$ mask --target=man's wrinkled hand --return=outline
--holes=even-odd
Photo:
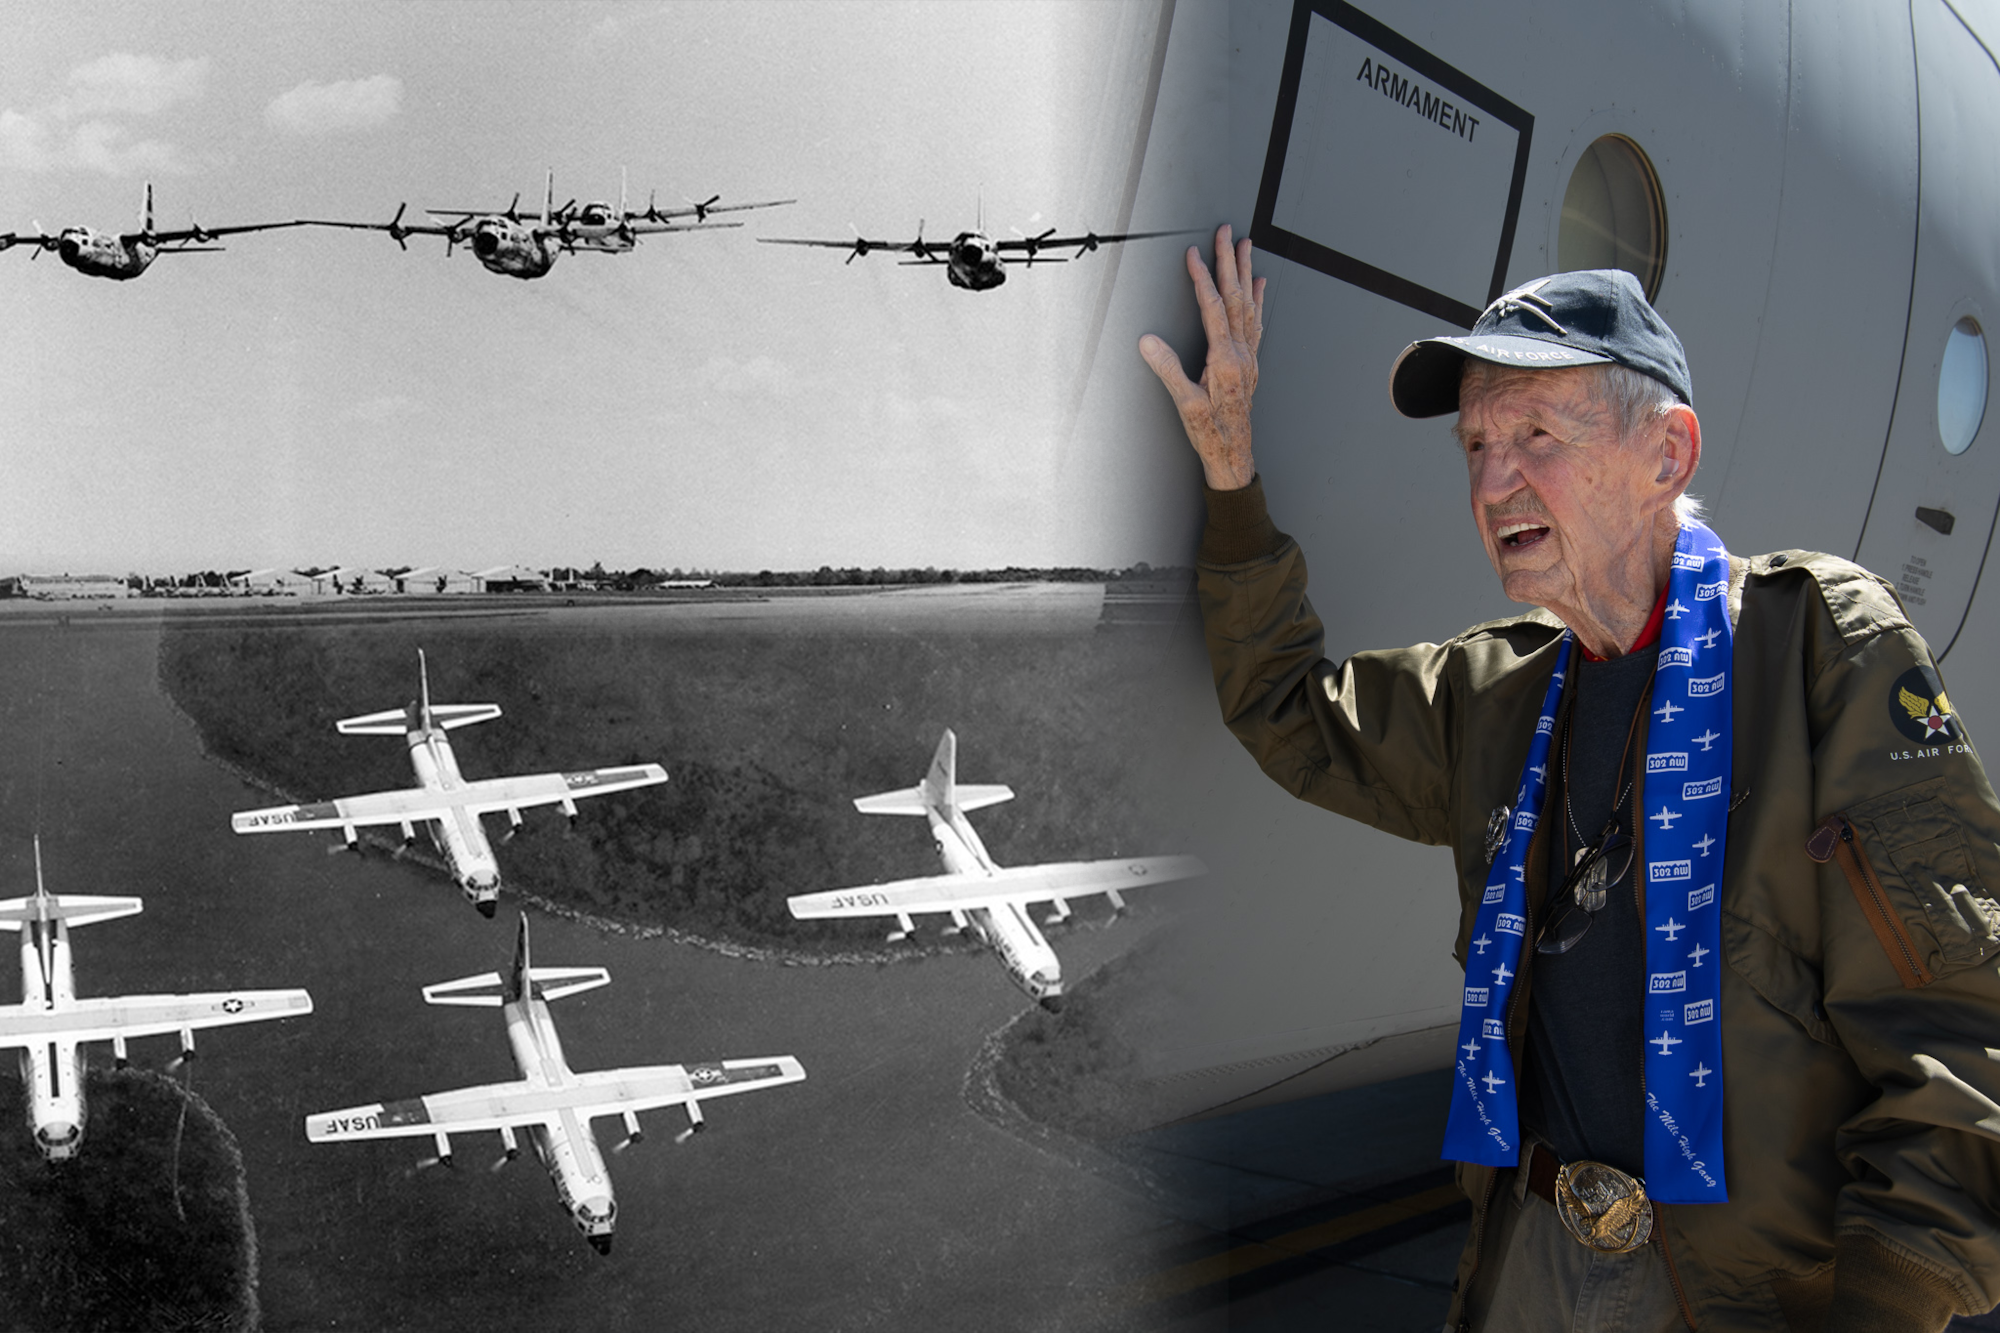
[[[1231,245],[1231,228],[1225,223],[1216,233],[1214,275],[1203,261],[1198,247],[1191,246],[1186,255],[1208,343],[1207,358],[1199,382],[1189,380],[1177,355],[1164,340],[1150,333],[1139,340],[1140,355],[1159,377],[1172,398],[1212,490],[1233,490],[1248,485],[1255,475],[1251,444],[1250,407],[1257,380],[1257,350],[1261,340],[1265,280],[1251,277],[1251,242],[1247,238]]]

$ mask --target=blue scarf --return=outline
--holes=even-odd
[[[1653,683],[1645,765],[1634,807],[1646,810],[1642,846],[1647,938],[1645,1089],[1644,1176],[1648,1195],[1664,1203],[1724,1202],[1722,1046],[1720,1032],[1720,891],[1731,793],[1733,632],[1728,613],[1729,558],[1716,534],[1696,521],[1681,526],[1670,574],[1657,671]],[[1527,940],[1527,852],[1544,804],[1549,751],[1561,703],[1573,634],[1564,632],[1503,845],[1483,895],[1467,962],[1453,1100],[1444,1143],[1445,1158],[1492,1166],[1517,1166],[1521,1149],[1514,1060],[1507,1041],[1508,1002]],[[1559,909],[1549,901],[1541,919]]]

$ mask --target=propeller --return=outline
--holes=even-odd
[[[721,199],[719,192],[704,201],[697,202],[685,196],[686,201],[694,208],[698,224],[705,222],[709,209]]]
[[[857,234],[853,249],[844,264],[851,264],[854,258],[864,256],[871,252],[872,246],[868,240],[860,234],[859,230],[851,221],[849,227]]]
[[[496,1173],[520,1156],[520,1150],[517,1137],[512,1127],[503,1125],[499,1128],[503,1147],[503,1154],[489,1166],[488,1171]]]
[[[623,1114],[627,1135],[613,1147],[614,1153],[622,1153],[628,1148],[642,1141],[644,1136],[634,1113],[628,1111]],[[694,1133],[692,1126],[685,1134]],[[685,1135],[675,1141],[683,1141]]]
[[[923,232],[927,219],[920,219],[916,237],[911,251],[917,258],[927,260],[931,257],[930,250],[923,238]]]
[[[45,244],[39,244],[31,253],[31,262],[39,258],[40,253],[49,247]],[[39,236],[46,236],[47,232],[38,219],[32,221]]]
[[[180,1053],[165,1067],[170,1072],[177,1071],[195,1058],[194,1042],[192,1030],[184,1029],[180,1032],[181,1044]]]
[[[410,232],[401,225],[407,206],[407,200],[399,203],[398,210],[386,229],[388,235],[395,240],[401,249],[407,252],[407,238]]]
[[[1022,237],[1028,257],[1028,266],[1032,266],[1043,241],[1054,234],[1057,228],[1051,227],[1037,235]]]
[[[1099,248],[1100,239],[1094,231],[1087,234],[1081,241],[1077,253],[1079,257],[1086,252],[1094,252]]]
[[[518,206],[521,193],[517,191],[504,215],[511,221],[518,222]]]

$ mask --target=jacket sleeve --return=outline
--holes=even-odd
[[[1259,481],[1239,492],[1209,492],[1210,520],[1198,565],[1198,589],[1208,649],[1225,722],[1267,774],[1294,795],[1399,836],[1432,844],[1450,843],[1453,833],[1447,810],[1458,727],[1448,647],[1428,644],[1394,651],[1361,653],[1336,666],[1324,658],[1324,627],[1306,598],[1307,569],[1297,544],[1274,529],[1265,511]]]
[[[1983,1312],[2000,1300],[2000,929],[2000,804],[1946,697],[1928,648],[1883,592],[1887,614],[1865,633],[1837,630],[1827,612],[1808,697],[1814,743],[1816,816],[1843,818],[1858,856],[1833,855],[1819,870],[1823,989],[1828,1018],[1874,1095],[1837,1130],[1834,1149],[1851,1176],[1836,1203],[1835,1307],[1882,1303],[1884,1284],[1902,1283],[1913,1300],[1919,1283],[1963,1312]],[[1880,1327],[1926,1327],[1923,1318]]]

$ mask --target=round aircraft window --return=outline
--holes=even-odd
[[[1988,389],[1988,366],[1986,342],[1978,323],[1968,316],[1958,320],[1950,332],[1941,363],[1938,390],[1938,423],[1941,442],[1948,454],[1959,455],[1968,449],[1981,424],[1986,406]]]
[[[1600,137],[1587,148],[1573,170],[1564,198],[1557,241],[1557,263],[1562,272],[1617,267],[1637,276],[1649,301],[1656,297],[1664,272],[1666,248],[1665,210],[1659,181],[1648,158],[1633,140],[1616,134]]]

